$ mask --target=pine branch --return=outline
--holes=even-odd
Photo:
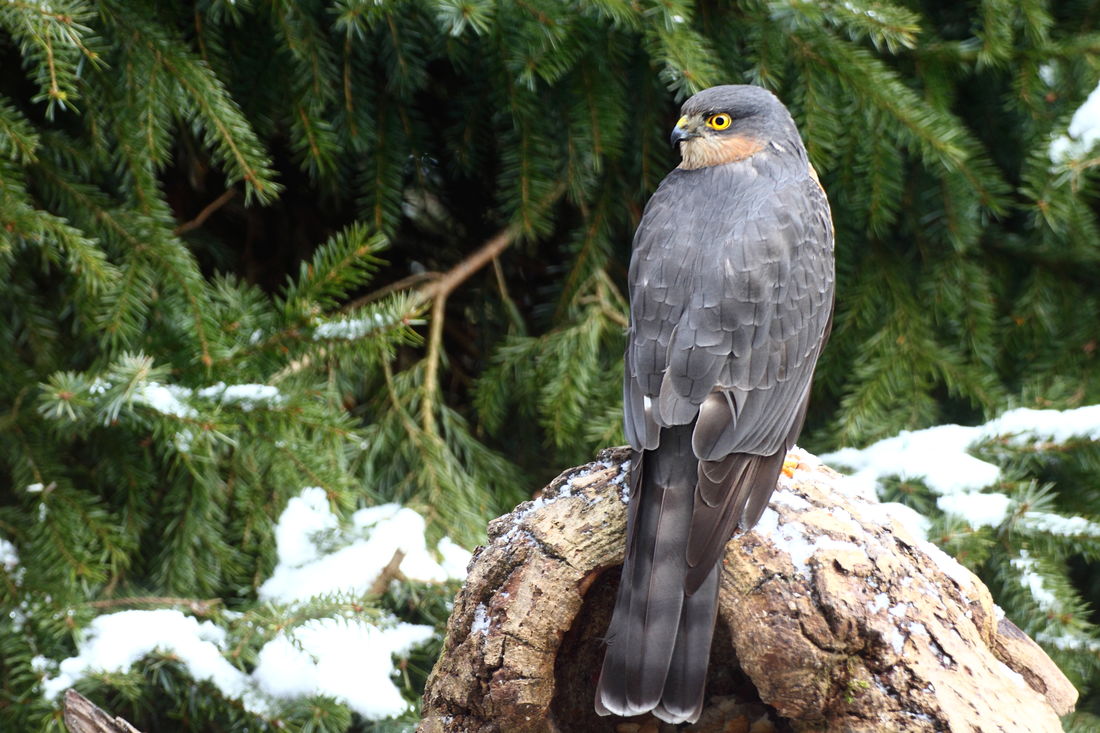
[[[0,157],[5,157],[21,164],[34,163],[36,149],[40,143],[38,137],[29,121],[14,106],[8,98],[0,96]]]
[[[277,183],[268,155],[222,83],[202,60],[194,58],[181,44],[165,35],[160,28],[144,22],[124,8],[106,4],[101,7],[105,20],[139,44],[169,75],[182,92],[188,115],[206,130],[208,143],[215,151],[220,162],[228,168],[229,182],[245,181],[246,203],[254,197],[261,203],[267,203],[277,196],[282,187]]]

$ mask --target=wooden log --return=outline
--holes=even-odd
[[[71,733],[141,733],[123,718],[111,715],[71,688],[64,693],[62,709],[63,713],[63,722]]]
[[[1071,712],[1078,693],[1042,650],[1000,614],[984,585],[970,572],[907,527],[904,510],[847,492],[843,478],[806,452],[795,451],[800,463],[792,478],[784,478],[760,524],[727,543],[720,594],[720,610],[708,677],[708,706],[699,722],[682,731],[769,731],[1061,731],[1058,716]],[[623,552],[625,520],[625,448],[602,452],[594,462],[562,473],[535,499],[489,524],[489,543],[476,552],[450,618],[444,649],[426,685],[421,733],[514,733],[553,731],[677,731],[652,718],[597,718],[592,702]]]

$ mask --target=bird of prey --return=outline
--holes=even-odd
[[[597,713],[628,716],[651,712],[668,723],[695,722],[702,709],[708,660],[716,617],[720,560],[725,544],[738,526],[748,530],[759,520],[777,483],[786,456],[803,426],[814,368],[830,331],[834,296],[833,230],[829,205],[789,112],[771,92],[755,86],[729,85],[703,90],[686,101],[671,137],[682,159],[650,198],[635,236],[629,273],[630,320],[625,357],[624,429],[632,449],[626,553],[595,702]]]

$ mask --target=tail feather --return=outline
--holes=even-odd
[[[729,472],[724,489],[724,501],[712,506],[702,501],[695,502],[687,549],[687,560],[691,568],[687,575],[686,590],[692,592],[699,587],[720,557],[727,542],[740,521],[744,527],[749,528],[756,522],[766,506],[775,487],[786,451],[782,449],[773,455],[765,456],[732,453],[734,468]],[[746,522],[745,517],[748,512],[756,513],[751,523]],[[700,476],[704,478],[705,472],[700,469]]]
[[[695,722],[699,717],[703,709],[706,678],[710,649],[716,622],[720,567],[716,565],[695,593],[686,597],[681,615],[676,644],[659,706],[653,711],[657,717],[670,723]]]
[[[685,592],[685,581],[688,570],[684,541],[690,531],[698,464],[690,449],[691,426],[681,426],[663,430],[662,447],[667,443],[672,450],[644,453],[641,461],[633,466],[642,473],[631,499],[628,523],[628,547],[612,621],[607,638],[608,646],[597,691],[596,708],[600,714],[635,715],[651,711],[684,720],[700,712],[717,599],[717,569],[699,592],[689,597]]]
[[[632,593],[630,612],[631,622],[627,645],[641,653],[637,673],[628,675],[628,698],[633,705],[651,708],[660,701],[677,638],[677,631],[684,602],[683,583],[684,579],[683,544],[677,537],[677,529],[690,525],[691,503],[689,490],[682,488],[667,488],[653,492],[660,495],[657,521],[652,535],[647,537],[652,548],[649,577],[634,578],[644,591]]]

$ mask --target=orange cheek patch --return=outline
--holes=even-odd
[[[763,149],[764,144],[756,139],[740,136],[731,135],[727,136],[705,136],[691,139],[681,143],[682,161],[679,168],[694,169],[729,163],[745,159]]]
[[[763,149],[764,144],[754,139],[744,137],[732,136],[724,139],[719,147],[723,151],[722,162],[731,162],[744,159]]]

